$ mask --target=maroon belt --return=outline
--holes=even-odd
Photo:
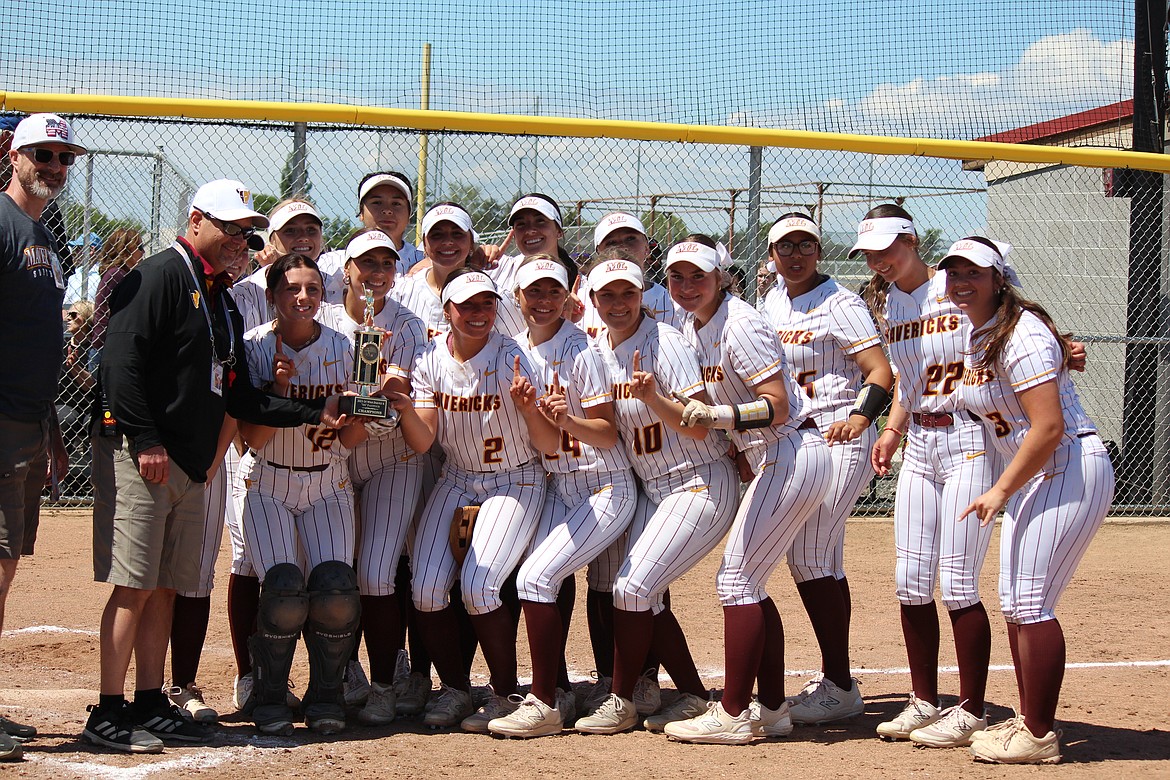
[[[912,417],[915,424],[924,428],[943,428],[952,426],[954,423],[954,418],[952,414],[948,413],[913,413]]]

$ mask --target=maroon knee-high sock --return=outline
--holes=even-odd
[[[670,676],[679,692],[689,693],[702,697],[708,693],[699,676],[683,631],[671,609],[668,607],[654,617],[653,636],[651,646],[652,651]],[[644,661],[642,672],[649,668],[648,662]]]
[[[471,615],[470,619],[474,628],[490,672],[491,684],[496,695],[505,697],[516,693],[517,664],[515,635],[516,625],[510,609],[504,606],[486,613]],[[556,621],[559,626],[559,618],[553,606]],[[560,644],[557,636],[556,647]]]
[[[846,627],[847,631],[851,623],[851,593],[847,578],[843,577],[837,580],[845,610]]]
[[[392,684],[402,623],[398,598],[395,594],[381,596],[365,595],[361,596],[362,610],[362,628],[369,658],[369,680],[386,685]]]
[[[949,611],[953,631],[960,677],[960,701],[965,702],[964,709],[980,718],[984,715],[984,703],[991,648],[991,633],[989,621],[982,602],[965,608]]]
[[[458,640],[463,666],[464,675],[470,678],[471,671],[479,645],[477,634],[462,599],[461,584],[456,580],[449,594],[450,608],[457,621]]]
[[[614,607],[612,611],[615,646],[612,692],[628,700],[632,700],[634,687],[638,678],[645,668],[645,659],[651,645],[656,626],[654,617],[651,611],[627,611]]]
[[[934,705],[938,703],[937,674],[940,639],[937,609],[933,601],[923,605],[901,605],[901,621],[907,653],[914,695]]]
[[[588,589],[586,602],[588,627],[596,670],[599,676],[610,677],[614,676],[614,612],[612,592]]]
[[[194,598],[176,595],[170,636],[171,654],[172,685],[183,687],[196,682],[199,664],[206,637],[209,621],[211,602],[210,596],[206,597]]]
[[[449,687],[466,691],[470,690],[469,680],[464,668],[459,643],[451,640],[458,634],[458,620],[453,607],[449,606],[437,612],[428,612],[416,611],[417,627],[441,681]]]
[[[256,622],[259,605],[260,583],[258,577],[230,574],[228,584],[228,609],[229,627],[238,676],[242,676],[251,672],[252,668],[248,640],[256,632]]]
[[[783,624],[779,613],[771,597],[760,602],[764,623],[764,648],[757,674],[759,699],[762,704],[772,710],[778,709],[785,700],[785,663],[784,646],[785,642]]]
[[[571,691],[572,687],[568,676],[566,656],[566,648],[575,601],[575,576],[569,576],[563,581],[556,603],[561,622],[561,640],[556,685],[564,691]]]
[[[822,671],[827,678],[843,690],[851,690],[851,673],[849,661],[848,611],[842,596],[842,590],[838,581],[831,577],[825,577],[798,583],[796,586],[813,628],[822,658]]]
[[[562,663],[563,653],[562,617],[556,604],[521,601],[532,660],[532,694],[550,706],[555,706],[555,689],[558,684],[558,660]]]
[[[724,708],[729,714],[738,715],[748,706],[764,652],[765,634],[763,611],[757,603],[723,607],[725,638],[725,686],[722,699]]]
[[[1006,624],[1009,647],[1013,661],[1013,667],[1019,694],[1019,710],[1017,714],[1022,715],[1026,714],[1025,699],[1025,691],[1023,675],[1023,665],[1020,657],[1018,635],[1019,624],[1010,621]]]
[[[1064,674],[1066,655],[1065,639],[1062,628],[1056,618],[1038,623],[1019,625],[1018,636],[1021,661],[1027,710],[1024,714],[1026,727],[1037,737],[1043,737],[1054,728],[1055,716]]]

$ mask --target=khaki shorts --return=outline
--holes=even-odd
[[[40,496],[45,484],[47,471],[48,421],[24,422],[0,416],[0,559],[16,559],[33,553],[39,524]]]
[[[188,591],[198,587],[204,520],[204,484],[191,480],[172,460],[166,485],[150,484],[139,474],[137,457],[131,452],[124,439],[118,439],[113,451],[113,471],[116,488],[115,506],[112,518],[95,516],[93,533],[95,581],[147,590],[161,588]]]

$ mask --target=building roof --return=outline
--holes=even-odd
[[[1052,143],[1066,136],[1080,134],[1097,128],[1119,124],[1132,123],[1133,113],[1133,100],[1131,99],[1109,105],[1088,110],[974,139],[978,141],[1009,143]]]

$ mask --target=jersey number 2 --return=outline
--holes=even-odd
[[[484,440],[483,443],[482,462],[485,464],[498,464],[502,462],[501,455],[504,443],[502,437],[492,437]]]
[[[922,396],[948,396],[953,392],[962,375],[964,368],[962,361],[945,364],[933,364],[928,367],[926,373],[926,384]]]

